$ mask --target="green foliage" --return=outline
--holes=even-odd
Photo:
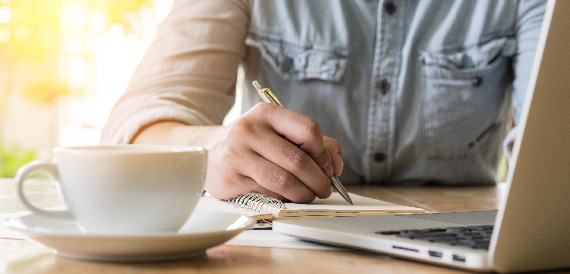
[[[0,143],[0,178],[13,178],[19,168],[24,165],[36,159],[36,155],[35,151],[25,151],[20,149],[16,147],[6,147]]]

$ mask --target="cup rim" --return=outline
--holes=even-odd
[[[143,154],[152,153],[152,154],[184,152],[197,152],[206,153],[206,148],[199,146],[191,146],[169,145],[147,144],[126,144],[124,145],[98,145],[76,146],[66,146],[53,148],[54,153],[57,152],[91,154],[119,153],[124,154]]]

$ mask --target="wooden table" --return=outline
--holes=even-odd
[[[153,263],[119,264],[90,262],[60,258],[48,249],[26,240],[0,239],[0,258],[12,257],[9,261],[0,262],[6,264],[0,267],[0,272],[7,273],[103,273],[107,274],[118,273],[281,273],[443,273],[462,273],[458,270],[357,251],[331,251],[257,247],[249,247],[222,245],[208,249],[205,256],[191,259],[171,262]],[[504,192],[504,186],[488,186],[481,187],[347,187],[350,192],[400,204],[424,208],[430,211],[440,212],[496,209]],[[40,183],[30,183],[28,191],[39,204],[50,206],[61,204],[54,186],[46,187]],[[16,212],[23,209],[11,195],[12,185],[4,178],[0,183],[0,213]]]

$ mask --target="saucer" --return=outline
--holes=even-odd
[[[255,221],[251,218],[236,214],[213,211],[195,211],[186,223],[178,232],[128,235],[86,234],[73,222],[56,220],[32,214],[10,218],[4,222],[5,226],[21,232],[28,238],[43,244],[48,247],[54,248],[59,256],[75,259],[95,261],[120,262],[147,262],[183,259],[203,255],[208,248],[222,244],[235,236],[240,232],[253,226]]]

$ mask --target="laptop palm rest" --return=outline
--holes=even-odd
[[[497,213],[497,210],[490,210],[488,211],[474,211],[468,212],[446,213],[421,214],[405,215],[400,215],[403,217],[408,218],[425,220],[429,220],[448,223],[453,224],[463,225],[478,224],[493,224],[495,221]]]

